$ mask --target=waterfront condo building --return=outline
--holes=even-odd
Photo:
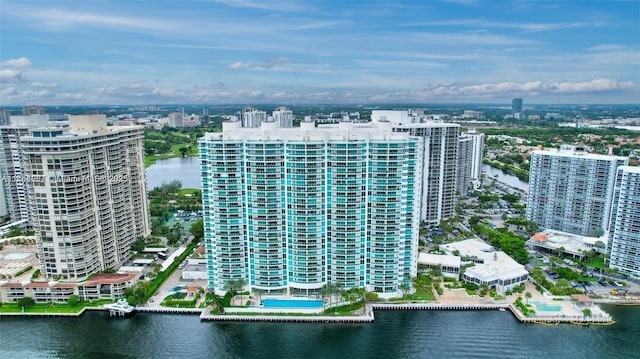
[[[33,219],[33,211],[30,191],[29,186],[28,157],[23,153],[22,137],[29,134],[30,129],[41,127],[46,127],[48,123],[47,115],[30,115],[28,116],[11,116],[9,124],[0,127],[0,164],[2,179],[3,195],[6,201],[7,210],[12,222],[24,230],[29,231],[33,230],[34,226]]]
[[[150,231],[143,152],[143,126],[107,127],[105,115],[89,115],[85,116],[69,116],[69,128],[43,128],[31,129],[29,135],[21,137],[23,152],[27,157],[30,191],[32,198],[38,255],[42,274],[48,279],[78,280],[106,269],[116,269],[131,257],[130,246],[137,238],[149,235]]]
[[[420,204],[421,219],[429,226],[433,227],[439,225],[440,221],[455,215],[457,180],[457,155],[459,131],[459,124],[450,123],[428,120],[425,116],[414,111],[384,110],[373,110],[371,116],[372,123],[387,122],[391,123],[394,132],[405,132],[421,138],[423,151],[422,187],[419,192],[421,197]]]
[[[276,122],[263,122],[260,128],[244,128],[237,122],[223,122],[223,133],[207,133],[199,142],[202,170],[203,204],[209,287],[221,293],[229,280],[243,279],[249,288],[276,293],[307,294],[316,293],[326,284],[341,283],[345,288],[360,287],[386,295],[397,295],[416,273],[419,223],[419,189],[421,185],[422,155],[422,140],[406,133],[394,133],[388,123],[365,128],[354,128],[354,123],[346,122],[330,128],[316,128],[314,122],[306,121],[296,128],[278,128]]]
[[[640,167],[621,166],[617,170],[617,175],[614,193],[609,230],[609,238],[607,252],[609,255],[609,266],[621,272],[635,277],[640,278]]]
[[[531,156],[529,191],[526,210],[526,219],[535,223],[540,227],[589,237],[600,237],[607,231],[608,227],[614,186],[617,168],[628,163],[628,158],[624,157],[590,154],[574,146],[563,146],[560,150],[534,151]]]
[[[472,129],[467,132],[462,134],[458,140],[458,145],[457,186],[457,192],[462,195],[467,194],[471,188],[476,189],[481,185],[482,163],[484,147],[484,134],[475,131],[475,129]]]

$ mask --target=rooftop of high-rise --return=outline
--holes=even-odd
[[[537,154],[553,156],[561,157],[580,158],[585,158],[597,160],[606,160],[608,161],[617,159],[624,160],[629,158],[622,156],[606,155],[586,152],[588,151],[580,146],[562,145],[560,149],[533,150],[532,154]]]

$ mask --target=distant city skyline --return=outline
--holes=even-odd
[[[183,103],[226,104],[306,104],[325,103],[350,104],[397,103],[509,103],[514,98],[523,98],[527,104],[640,104],[640,2],[634,1],[531,1],[493,2],[469,0],[394,2],[255,1],[251,0],[92,2],[4,0],[0,12],[0,106]]]

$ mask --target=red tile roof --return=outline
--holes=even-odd
[[[49,286],[49,284],[45,282],[31,282],[24,286],[26,288],[48,288]]]
[[[121,284],[129,281],[135,278],[138,274],[134,273],[122,274],[118,273],[114,274],[109,274],[102,273],[94,275],[90,280],[78,284],[80,285],[87,286],[91,286],[101,284]]]
[[[18,287],[22,288],[23,287],[22,283],[10,282],[3,284],[2,287]]]

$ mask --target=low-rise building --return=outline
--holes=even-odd
[[[96,274],[89,280],[78,283],[48,282],[0,282],[0,302],[16,302],[25,297],[32,297],[36,303],[62,303],[67,302],[70,297],[74,295],[78,296],[80,300],[89,301],[104,299],[116,300],[124,297],[124,290],[128,287],[134,285],[138,279],[141,273],[119,273],[115,274]]]
[[[502,251],[498,251],[493,247],[480,239],[475,238],[440,246],[440,250],[444,251],[448,255],[460,256],[462,265],[473,263],[473,265],[467,268],[462,274],[462,279],[466,282],[475,284],[479,286],[485,285],[491,289],[495,289],[497,293],[502,295],[506,291],[516,286],[526,282],[528,277],[528,272],[524,267]]]
[[[535,234],[525,243],[530,248],[541,249],[559,254],[562,253],[573,257],[582,259],[588,251],[592,250],[601,253],[605,253],[608,240],[608,235],[606,234],[601,237],[589,237],[548,229]]]
[[[420,253],[418,259],[418,264],[426,266],[429,268],[440,267],[442,274],[442,276],[452,278],[458,279],[460,271],[461,263],[461,259],[459,256],[449,255],[442,255],[426,253]]]

